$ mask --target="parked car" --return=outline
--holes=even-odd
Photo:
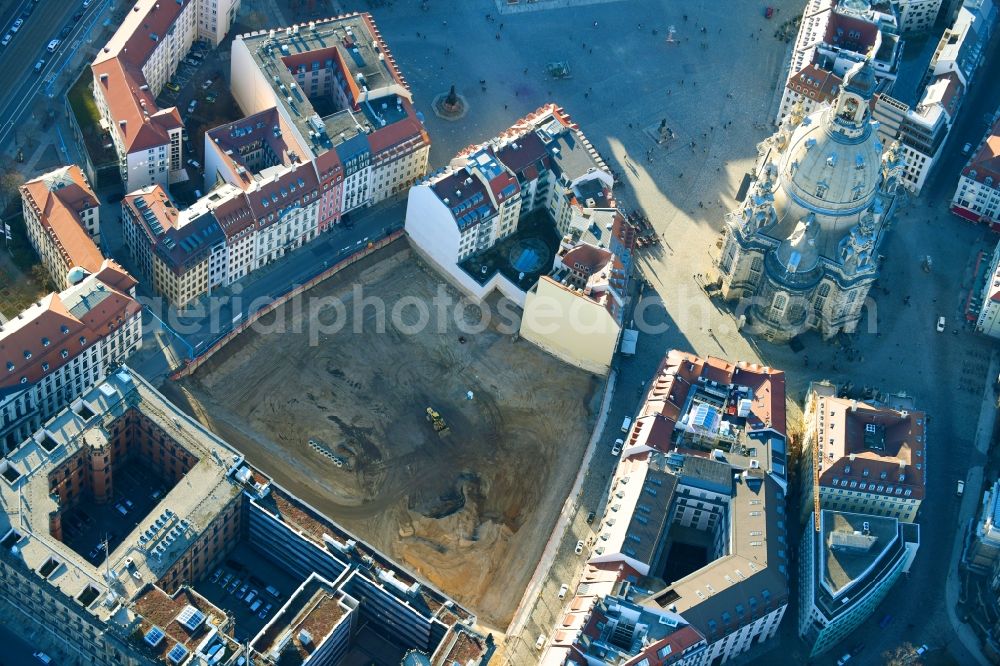
[[[611,454],[614,456],[620,455],[622,448],[622,440],[618,439],[620,440],[616,440],[611,450]]]
[[[52,663],[52,659],[46,653],[39,651],[33,652],[33,657],[40,662],[47,665]]]
[[[189,105],[187,111],[189,114],[194,112],[197,106],[197,100],[192,100]]]
[[[623,432],[628,432],[630,425],[631,427],[632,420],[630,417],[626,417],[623,421],[621,428],[622,433]]]
[[[86,9],[92,4],[92,0],[83,0],[83,8]]]
[[[239,588],[239,592],[237,596],[241,598],[245,596],[247,592],[249,587],[249,583],[244,583],[240,589]]]
[[[920,646],[916,649],[916,655],[922,655],[926,653],[929,649],[927,645],[925,644]]]
[[[262,604],[261,600],[257,599],[259,600],[254,601],[250,606],[250,609],[251,613],[256,613]]]
[[[213,81],[209,79],[205,81],[202,85],[202,89],[206,90],[212,86],[213,85]]]
[[[124,499],[124,504],[130,511],[134,506],[134,505],[132,501],[128,499]]]
[[[60,45],[61,40],[57,39],[52,39],[48,44],[46,48],[50,53],[54,53]]]
[[[962,497],[964,493],[965,482],[963,480],[959,480],[957,483],[956,495],[959,497]]]
[[[767,6],[764,13],[765,17],[765,18],[769,19],[773,17],[774,12],[774,8],[770,6]]]
[[[966,155],[967,155],[971,152],[972,148],[972,144],[968,142],[966,143],[965,143],[962,149],[962,153]]]
[[[180,86],[174,82],[170,81],[165,84],[165,87],[169,90],[175,92],[179,92],[180,90]]]
[[[843,666],[851,659],[852,655],[848,653],[849,654],[844,654],[837,662],[837,666]]]
[[[559,589],[558,596],[559,599],[564,599],[567,593],[569,588],[568,584],[563,583]]]
[[[188,159],[187,162],[188,165],[195,169],[199,169],[201,164],[197,161],[193,159]]]
[[[45,59],[41,58],[36,62],[34,66],[34,70],[36,74],[40,74],[43,70],[46,63]]]
[[[16,33],[20,28],[23,25],[24,21],[22,18],[17,18],[13,23],[11,27],[11,32]]]
[[[272,608],[272,604],[269,603],[259,612],[258,617],[261,619],[265,619]]]
[[[540,650],[544,647],[546,642],[546,638],[544,634],[540,634],[536,640],[535,647],[536,650]]]
[[[217,99],[217,97],[214,93],[210,93],[205,98],[206,102],[210,104],[214,103]]]
[[[574,550],[575,554],[581,554],[584,548],[584,541],[579,539],[577,543]]]
[[[215,583],[221,578],[223,571],[222,569],[217,569],[213,575],[210,582]]]
[[[588,513],[586,520],[587,525],[588,524],[592,524],[596,516],[595,512],[592,511]]]
[[[0,45],[5,46],[9,44],[13,37],[12,33],[8,32],[3,38],[4,39],[0,40]]]
[[[939,316],[937,321],[936,328],[937,332],[944,332],[946,327],[946,321],[944,316]]]

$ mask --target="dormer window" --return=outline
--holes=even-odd
[[[25,350],[23,353],[24,357],[26,360],[31,359],[32,355],[32,354],[29,350]]]
[[[70,332],[68,327],[64,325],[63,324],[60,328],[60,332],[65,335],[69,333]]]
[[[50,367],[48,363],[43,363],[41,367],[43,372],[47,372],[48,371]]]
[[[86,344],[86,339],[84,336],[80,336],[79,338],[79,342],[81,346]]]
[[[67,350],[63,349],[60,353],[61,358],[65,359],[68,358],[69,353],[68,352]]]
[[[6,365],[7,370],[8,372],[12,372],[15,368],[14,364],[12,362],[8,361]]]
[[[50,345],[50,341],[47,337],[43,337],[41,340],[43,347],[47,347]]]

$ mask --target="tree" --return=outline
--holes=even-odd
[[[41,288],[47,291],[54,291],[54,285],[51,280],[48,272],[43,264],[39,263],[32,266],[31,271],[31,277]]]
[[[0,210],[6,211],[8,207],[19,195],[18,189],[24,182],[24,177],[16,170],[12,168],[8,168],[0,172]]]
[[[912,643],[905,642],[893,648],[882,652],[882,663],[886,666],[907,666],[912,663],[913,657],[915,654],[915,649]]]

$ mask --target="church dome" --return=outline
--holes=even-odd
[[[809,118],[793,132],[779,166],[780,179],[787,193],[805,210],[823,215],[850,214],[871,203],[881,183],[880,169],[882,146],[871,126],[858,138],[846,137],[835,128],[828,118],[835,111],[830,107]]]

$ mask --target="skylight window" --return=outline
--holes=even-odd
[[[164,632],[158,627],[154,625],[148,630],[144,636],[145,642],[152,647],[158,646],[165,636]]]

